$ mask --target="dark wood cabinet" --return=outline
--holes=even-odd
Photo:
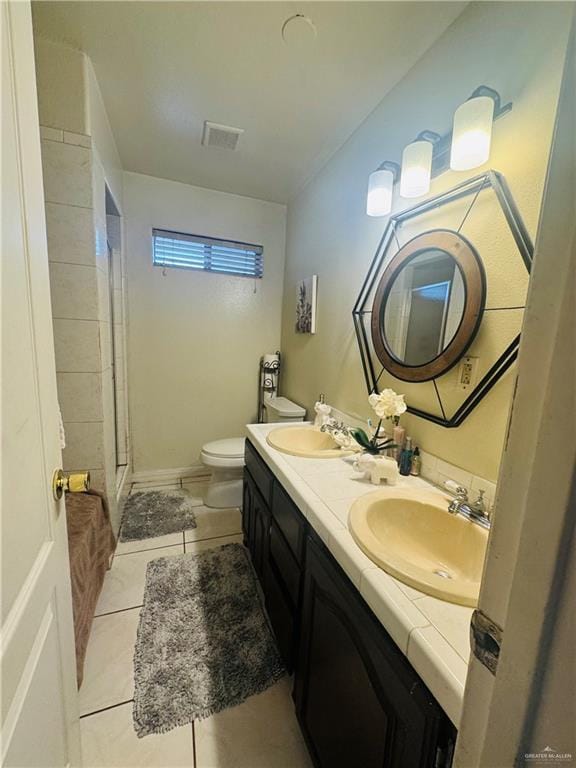
[[[243,490],[242,519],[242,526],[243,538],[245,546],[251,551],[252,529],[253,483],[249,474],[245,471],[244,475]]]
[[[270,511],[250,474],[246,472],[244,480],[243,495],[242,526],[245,544],[249,549],[256,572],[261,580],[263,576],[263,568],[266,561],[269,541]]]
[[[292,673],[294,666],[296,643],[296,610],[287,596],[281,575],[273,560],[268,558],[264,571],[263,588],[267,612],[276,638],[279,650],[287,670]]]
[[[253,547],[252,552],[254,566],[260,578],[263,579],[265,561],[266,562],[269,544],[270,512],[269,508],[256,488],[253,493],[252,510]]]
[[[314,761],[320,768],[348,768],[354,765],[370,768],[432,768],[449,764],[456,731],[424,684],[320,541],[310,536],[307,542],[299,648],[294,693],[297,715]]]
[[[243,528],[245,545],[249,548],[255,570],[260,580],[270,621],[284,662],[289,672],[293,672],[296,646],[300,596],[301,572],[306,521],[297,508],[249,443],[247,443],[243,501]]]
[[[318,768],[443,768],[450,765],[456,730],[401,651],[390,637],[251,444],[247,440],[242,523],[244,538],[261,584],[267,610],[281,654],[289,671],[295,671],[294,697],[297,715],[313,760]]]

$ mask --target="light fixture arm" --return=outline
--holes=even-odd
[[[385,170],[389,171],[393,174],[394,182],[398,180],[400,173],[400,165],[395,162],[386,160],[381,163],[376,170]]]
[[[479,97],[486,96],[492,98],[494,102],[494,120],[510,111],[512,108],[512,101],[502,106],[501,97],[498,91],[486,85],[480,85],[472,93],[468,100]]]
[[[441,135],[433,131],[425,129],[418,134],[415,141],[427,141],[435,145],[442,139]]]

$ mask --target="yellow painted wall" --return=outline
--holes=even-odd
[[[341,410],[363,418],[371,415],[350,313],[387,221],[369,218],[364,214],[368,175],[385,159],[399,161],[403,147],[425,128],[442,134],[450,130],[454,111],[480,83],[496,88],[505,101],[514,101],[513,111],[495,123],[490,166],[504,174],[533,240],[536,233],[567,38],[570,7],[568,3],[472,3],[457,20],[289,205],[282,331],[283,368],[281,393],[311,409],[319,392],[325,392],[328,402]],[[448,430],[408,414],[402,421],[418,444],[447,461],[493,481],[497,476],[514,380],[514,367],[459,428]],[[467,233],[493,274],[487,302],[524,293],[526,285],[521,271],[511,261],[515,256],[512,241],[487,204]],[[313,337],[294,333],[296,283],[310,274],[318,274],[318,309],[317,332]],[[490,362],[488,349],[520,325],[520,316],[509,316],[484,324],[470,353],[480,355],[480,366]],[[466,173],[447,172],[433,181],[430,196],[446,190],[463,180],[480,172],[482,168]],[[391,386],[401,392],[409,392],[404,383],[385,375],[380,387]],[[408,402],[429,397],[416,388],[430,385],[411,385]],[[429,228],[447,223],[443,218],[428,217]],[[396,196],[393,212],[410,206]]]

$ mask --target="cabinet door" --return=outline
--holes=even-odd
[[[262,582],[264,564],[267,557],[269,541],[270,513],[267,505],[256,488],[253,488],[252,509],[252,534],[253,538],[252,557],[255,569]]]
[[[315,762],[321,768],[349,768],[354,765],[366,768],[425,768],[440,765],[438,748],[444,748],[454,735],[453,727],[404,656],[377,621],[356,590],[323,546],[308,538],[303,608],[295,686],[295,696],[297,715]]]
[[[274,632],[280,654],[289,673],[293,671],[295,637],[294,614],[294,609],[290,603],[273,562],[268,558],[264,565],[264,574],[263,587],[267,612]]]
[[[244,471],[243,494],[242,517],[242,526],[244,542],[245,546],[251,550],[252,540],[252,528],[253,500],[252,481],[247,471]]]
[[[254,567],[261,581],[263,576],[263,567],[268,550],[270,519],[270,512],[249,472],[245,470],[244,475],[242,521],[244,541],[250,552]]]

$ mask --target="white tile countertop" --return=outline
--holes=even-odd
[[[359,496],[379,490],[385,490],[386,486],[376,487],[353,470],[351,458],[311,459],[296,457],[279,452],[267,443],[266,436],[273,429],[290,425],[276,424],[246,425],[249,439],[358,590],[369,606],[426,684],[455,726],[459,725],[470,652],[469,631],[472,608],[452,604],[425,594],[402,583],[382,570],[361,551],[348,531],[348,516],[351,505]],[[420,477],[401,477],[396,487],[420,488],[442,492]]]

